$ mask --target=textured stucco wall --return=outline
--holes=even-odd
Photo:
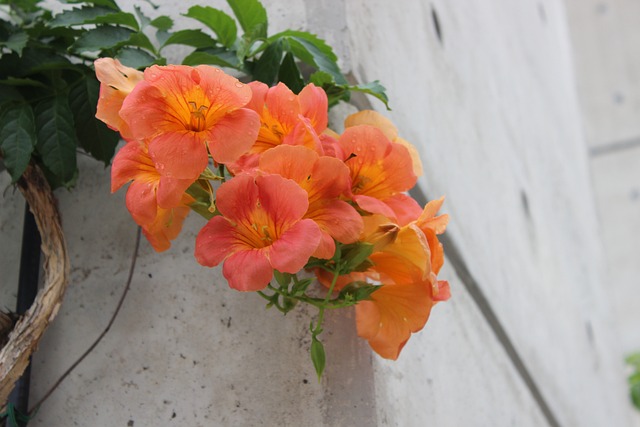
[[[478,284],[560,426],[630,425],[620,355],[605,286],[605,269],[587,164],[587,152],[577,95],[567,17],[561,0],[476,2],[351,0],[266,1],[273,32],[289,27],[313,30],[336,47],[342,65],[360,81],[379,79],[387,86],[393,110],[387,113],[375,99],[370,104],[397,123],[402,136],[418,146],[426,166],[420,185],[429,197],[447,194],[444,211],[453,217],[448,234],[473,280]],[[425,331],[411,339],[397,362],[380,361],[354,333],[352,312],[330,316],[325,335],[330,365],[321,384],[316,381],[308,356],[310,312],[298,309],[283,319],[278,311],[264,311],[261,298],[228,290],[219,270],[199,267],[193,258],[193,239],[203,222],[194,215],[170,251],[157,255],[143,242],[130,294],[119,317],[106,339],[43,407],[32,424],[38,426],[94,425],[99,426],[260,426],[368,426],[549,425],[546,415],[466,286],[470,278],[460,274],[460,259],[450,260],[440,275],[451,282],[453,300],[435,307]],[[136,230],[123,205],[124,192],[109,196],[108,172],[89,159],[82,159],[80,184],[72,193],[58,191],[73,264],[72,283],[59,317],[48,332],[34,360],[32,395],[36,400],[100,332],[112,312],[127,275]],[[2,241],[18,242],[20,224],[12,222],[20,209],[19,196],[3,198],[0,221]],[[177,17],[195,3],[164,0],[158,3]],[[3,264],[2,276],[16,260]],[[225,9],[224,1],[208,3]]]

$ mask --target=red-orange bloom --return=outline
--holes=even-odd
[[[110,58],[99,58],[94,63],[97,79],[101,82],[99,98],[96,113],[96,117],[114,130],[119,131],[123,138],[128,139],[132,136],[129,127],[120,116],[119,112],[125,99],[134,88],[143,78],[143,73],[130,67],[123,66],[118,60]]]
[[[243,291],[252,291],[264,289],[273,276],[273,269],[288,273],[297,273],[307,262],[316,249],[321,239],[321,232],[317,224],[311,219],[302,219],[308,207],[308,194],[294,182],[277,175],[253,176],[241,174],[221,186],[217,192],[217,208],[223,216],[217,216],[211,219],[199,233],[196,239],[195,255],[198,262],[206,266],[215,266],[224,261],[223,272],[231,287]]]
[[[127,182],[132,181],[127,191],[126,198],[126,205],[135,222],[142,227],[148,239],[156,251],[163,251],[170,247],[169,241],[177,236],[190,209],[187,205],[194,200],[184,192],[193,180],[179,180],[162,176],[157,171],[147,152],[145,145],[134,141],[124,146],[116,155],[113,162],[111,191],[115,192]]]
[[[412,333],[419,331],[425,325],[433,305],[450,297],[449,284],[445,281],[438,281],[436,276],[444,261],[442,246],[436,238],[436,230],[439,234],[444,231],[448,216],[434,217],[444,199],[429,202],[419,218],[401,227],[378,215],[373,215],[365,218],[365,240],[374,244],[374,253],[369,257],[374,266],[364,274],[385,284],[373,293],[370,300],[361,302],[356,307],[356,319],[359,335],[368,340],[372,348],[383,357],[395,360]]]
[[[261,126],[255,143],[246,155],[236,164],[231,166],[235,173],[257,166],[259,155],[272,148],[283,144],[288,145],[301,145],[317,151],[322,152],[319,136],[327,126],[328,119],[327,110],[328,103],[326,93],[321,89],[312,84],[307,85],[297,96],[283,83],[270,88],[263,83],[255,81],[248,84],[253,92],[253,97],[247,107],[257,112],[260,116]]]
[[[424,283],[416,282],[416,283],[385,285],[373,292],[370,300],[359,302],[356,307],[356,323],[358,335],[363,338],[367,339],[372,349],[384,358],[396,360],[400,352],[412,334],[423,328],[427,321],[433,304],[429,289]]]
[[[346,129],[338,141],[345,157],[345,164],[349,167],[352,180],[352,186],[353,198],[361,209],[374,213],[378,213],[390,218],[395,218],[396,215],[393,210],[385,201],[391,199],[408,190],[415,185],[417,178],[413,171],[412,159],[407,149],[403,146],[392,142],[377,128],[365,125],[360,125]]]
[[[260,158],[259,169],[268,173],[277,174],[294,181],[308,193],[309,207],[304,217],[312,219],[319,225],[322,232],[322,240],[313,256],[319,258],[331,258],[335,251],[335,244],[334,239],[342,243],[353,243],[358,239],[363,228],[362,218],[352,206],[338,198],[350,191],[350,184],[349,171],[342,161],[332,157],[320,156],[315,152],[303,146],[282,145],[266,151]]]
[[[235,161],[251,147],[258,133],[259,119],[255,112],[243,107],[251,100],[251,88],[216,68],[204,65],[193,67],[172,65],[167,67],[153,66],[144,71],[144,79],[124,101],[120,115],[129,126],[136,140],[149,140],[148,152],[158,171],[164,176],[180,179],[196,179],[208,163],[207,149],[217,163],[226,163]]]
[[[375,111],[371,110],[363,110],[348,116],[345,120],[345,128],[361,125],[368,125],[373,126],[381,130],[390,141],[403,145],[409,152],[412,158],[414,174],[418,176],[422,175],[423,169],[421,160],[417,149],[409,142],[398,136],[398,131],[394,124],[387,118]]]

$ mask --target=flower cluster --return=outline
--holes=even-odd
[[[320,313],[316,326],[312,326],[312,357],[320,374],[325,356],[317,341],[325,308],[355,306],[358,332],[382,358],[396,359],[410,336],[424,327],[433,305],[450,297],[448,283],[436,279],[445,257],[437,236],[446,230],[448,215],[436,215],[444,200],[433,200],[423,208],[407,194],[423,170],[416,148],[398,136],[397,128],[387,119],[374,111],[363,111],[348,117],[341,136],[328,129],[326,92],[310,83],[297,95],[281,83],[271,88],[260,82],[243,83],[212,66],[153,66],[142,72],[121,65],[116,59],[102,58],[94,63],[101,86],[97,117],[119,133],[127,142],[114,159],[112,170],[112,192],[129,182],[125,205],[156,251],[166,250],[179,232],[187,213],[193,209],[209,219],[196,238],[195,257],[200,264],[211,267],[223,264],[223,273],[232,288],[242,291],[255,291],[284,312],[300,301],[319,307]],[[297,277],[305,269],[328,288],[322,298],[310,286],[311,280]]]

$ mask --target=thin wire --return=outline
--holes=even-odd
[[[122,306],[130,287],[135,269],[141,237],[141,228],[138,226],[136,237],[135,245],[132,257],[128,276],[125,287],[117,306],[107,326],[94,342],[62,375],[56,382],[38,402],[29,409],[28,414],[32,415],[50,396],[70,374],[95,348],[109,331],[113,324]]]

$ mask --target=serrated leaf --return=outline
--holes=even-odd
[[[9,49],[15,52],[20,56],[22,55],[22,51],[26,46],[29,40],[29,35],[25,32],[17,32],[9,36],[7,40],[0,42],[0,46],[4,46]]]
[[[381,85],[378,80],[368,83],[356,85],[352,85],[348,87],[349,90],[359,92],[365,93],[375,97],[384,103],[387,110],[391,110],[388,104],[389,101],[387,96],[385,87]]]
[[[250,40],[267,37],[267,29],[268,23],[266,10],[258,0],[227,0],[244,32],[244,37]]]
[[[123,64],[129,67],[139,69],[147,67],[155,63],[156,62],[156,58],[145,51],[137,48],[127,48],[120,49],[115,57]]]
[[[140,22],[142,28],[144,28],[149,25],[151,21],[142,11],[140,7],[136,5],[135,7],[134,5],[134,10],[138,19]]]
[[[225,49],[206,49],[202,50],[197,50],[188,55],[183,61],[182,64],[195,66],[201,64],[217,65],[222,67],[237,68],[241,65],[238,64],[236,54]]]
[[[164,42],[162,46],[163,47],[173,44],[178,44],[191,46],[197,48],[211,48],[215,46],[216,42],[211,37],[200,30],[186,29],[188,30],[182,30],[171,34]]]
[[[110,163],[120,138],[118,134],[110,129],[102,122],[95,118],[97,104],[99,95],[100,85],[94,76],[87,75],[76,82],[72,87],[69,94],[69,105],[74,116],[75,132],[80,146],[98,160],[102,161],[107,165]]]
[[[314,67],[331,75],[337,84],[348,84],[347,80],[341,72],[337,64],[334,53],[329,54],[325,47],[327,45],[320,39],[313,40],[308,37],[303,37],[292,35],[286,37],[291,52],[302,61]]]
[[[325,85],[334,84],[335,84],[335,80],[334,79],[330,74],[323,71],[318,71],[311,74],[310,78],[310,82],[317,86],[321,87]]]
[[[278,40],[268,46],[263,52],[259,59],[254,63],[252,71],[253,78],[266,84],[270,87],[274,82],[278,73],[283,53],[282,43]]]
[[[133,33],[127,41],[120,44],[120,46],[135,46],[143,48],[148,50],[152,52],[156,52],[155,46],[153,44],[145,34],[141,32],[136,32],[138,33]]]
[[[338,59],[333,50],[325,41],[314,34],[305,31],[287,30],[268,37],[270,38],[267,40],[271,42],[278,39],[286,39],[291,38],[304,40],[313,45],[329,59],[336,63]]]
[[[30,159],[36,143],[36,129],[34,116],[31,107],[27,104],[21,104],[7,110],[0,119],[0,147],[2,151],[4,159],[4,163],[12,178],[12,182],[16,182],[26,169]]]
[[[59,96],[44,101],[37,105],[35,109],[37,136],[36,148],[45,166],[59,181],[63,185],[68,186],[73,183],[76,172],[76,153],[77,143],[74,126],[73,115],[66,97]]]
[[[321,379],[326,363],[326,357],[324,347],[322,343],[315,337],[317,336],[312,336],[312,341],[310,351],[311,358],[316,372],[319,380]]]
[[[22,57],[18,59],[15,64],[10,64],[7,68],[17,67],[13,71],[15,76],[27,76],[47,70],[64,69],[72,69],[77,66],[69,62],[69,60],[50,51],[42,49],[38,49],[26,48],[23,52]],[[6,55],[3,59],[11,60],[10,55]]]
[[[63,0],[63,2],[71,4],[86,3],[92,4],[98,6],[104,6],[111,9],[116,10],[120,10],[120,9],[114,0]]]
[[[149,26],[150,25],[160,30],[167,31],[173,27],[174,22],[170,17],[166,16],[163,15],[156,18],[149,22]]]
[[[237,37],[237,27],[235,21],[227,14],[217,9],[207,6],[192,6],[184,16],[190,17],[199,21],[205,25],[215,33],[220,43],[229,48],[233,47],[233,45]]]
[[[75,43],[71,46],[71,49],[77,52],[94,51],[98,51],[115,47],[129,41],[134,35],[139,34],[127,28],[103,25],[88,31],[78,38]]]
[[[78,25],[93,24],[110,24],[123,25],[138,30],[139,26],[137,21],[131,13],[116,11],[110,8],[98,6],[88,7],[76,8],[65,11],[55,16],[49,24],[52,28],[60,27],[66,27]]]
[[[290,52],[285,55],[278,72],[278,81],[283,83],[289,87],[294,93],[298,94],[304,87],[304,80],[292,54]]]

